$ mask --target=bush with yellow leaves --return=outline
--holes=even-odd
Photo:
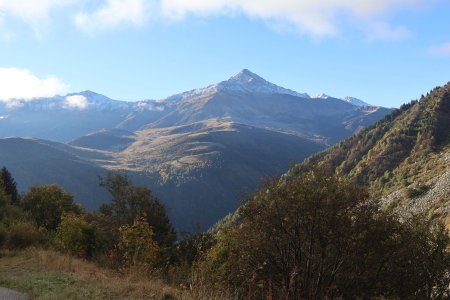
[[[146,220],[146,216],[140,216],[136,217],[132,225],[124,225],[119,228],[120,236],[120,240],[117,246],[117,250],[120,252],[123,259],[123,264],[125,268],[132,267],[143,267],[146,269],[150,269],[157,261],[159,250],[159,246],[153,239],[153,230]]]

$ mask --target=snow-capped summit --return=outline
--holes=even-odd
[[[343,100],[347,102],[356,106],[369,106],[371,105],[359,99],[352,97],[346,97],[341,100]]]
[[[322,93],[320,93],[313,97],[315,99],[326,99],[330,98],[330,96],[326,94]]]
[[[169,97],[158,101],[161,102],[175,102],[190,98],[202,96],[207,96],[220,91],[223,92],[244,93],[259,94],[281,94],[290,95],[303,98],[311,98],[307,93],[299,93],[289,89],[284,88],[267,81],[258,75],[252,72],[247,69],[243,69],[237,74],[233,76],[229,79],[209,86],[208,87],[196,89]]]
[[[242,69],[240,72],[230,78],[228,81],[234,81],[239,82],[245,84],[245,83],[249,83],[257,81],[261,82],[265,82],[265,80],[263,78],[247,69]]]
[[[322,93],[315,95],[312,99],[322,100],[331,99],[336,99],[344,101],[355,106],[371,106],[371,105],[359,99],[352,97],[346,97],[341,99],[339,98],[333,97],[323,93]]]
[[[299,93],[289,89],[284,88],[267,81],[258,75],[252,72],[247,69],[243,69],[236,75],[232,77],[228,80],[216,84],[216,89],[223,91],[246,92],[264,94],[283,94],[290,95],[303,98],[310,98],[308,94],[304,93]]]
[[[241,71],[227,80],[220,83],[226,83],[224,82],[231,84],[233,83],[237,85],[268,85],[266,84],[272,85],[264,79],[263,78],[247,69],[242,69]]]

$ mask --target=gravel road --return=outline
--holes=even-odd
[[[0,300],[27,300],[28,298],[27,296],[18,292],[5,288],[0,287]]]

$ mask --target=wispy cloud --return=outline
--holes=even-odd
[[[7,19],[17,19],[28,24],[37,32],[43,24],[48,24],[51,12],[56,9],[58,9],[77,2],[81,0],[28,0],[24,1],[18,0],[0,0],[0,21]]]
[[[402,26],[397,28],[387,25],[383,28],[376,28],[383,19],[384,15],[396,9],[408,8],[423,3],[423,0],[338,0],[331,1],[327,0],[161,0],[161,8],[163,15],[169,18],[182,19],[188,16],[207,16],[221,14],[238,13],[272,22],[284,22],[305,33],[316,36],[330,36],[338,32],[343,19],[354,18],[366,23],[378,30],[379,38],[384,37],[391,38],[405,35],[406,31]]]
[[[78,0],[37,0],[29,1],[7,0],[0,0],[0,10],[4,13],[21,19],[27,22],[34,22],[41,21],[47,18],[52,10],[58,7],[62,7],[80,1]]]
[[[130,24],[136,26],[143,25],[149,16],[151,4],[152,1],[144,0],[106,0],[103,6],[93,12],[88,13],[84,12],[76,14],[75,21],[76,26],[83,30],[92,32],[93,31],[108,29],[113,29],[121,25],[125,25]]]
[[[13,102],[18,99],[31,100],[40,97],[49,97],[64,92],[68,86],[59,79],[53,76],[48,76],[42,79],[38,77],[28,70],[27,69],[7,68],[0,68],[0,101],[5,102]]]
[[[68,13],[73,15],[74,23],[80,29],[91,32],[119,28],[123,26],[140,26],[152,19],[160,19],[180,21],[188,17],[208,17],[220,15],[242,15],[252,18],[261,19],[269,23],[288,28],[310,35],[319,37],[332,36],[339,32],[348,20],[357,20],[351,24],[362,23],[366,24],[360,28],[368,29],[379,38],[392,39],[407,36],[407,29],[401,26],[393,26],[387,22],[386,16],[393,11],[410,8],[425,3],[425,0],[262,0],[99,0],[93,3],[87,0],[29,0],[25,1],[13,0],[0,0],[0,19],[12,17],[35,26],[50,19],[51,12],[59,7],[71,7]]]
[[[434,56],[439,56],[450,57],[450,41],[449,43],[445,43],[440,45],[429,48],[429,54],[433,55]]]

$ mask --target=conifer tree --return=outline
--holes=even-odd
[[[0,186],[4,193],[10,197],[12,204],[17,204],[18,202],[18,196],[17,185],[14,179],[11,174],[6,167],[3,167],[0,172]]]

